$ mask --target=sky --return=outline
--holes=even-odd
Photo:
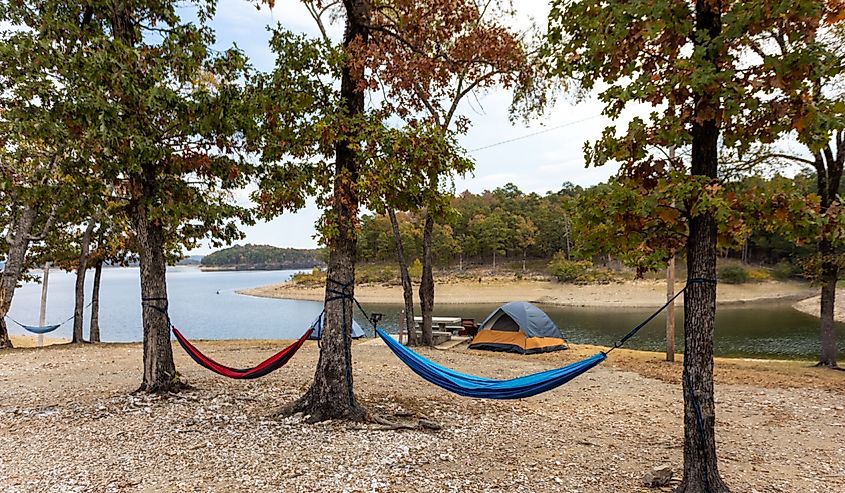
[[[456,190],[478,193],[512,183],[525,192],[545,193],[559,189],[566,181],[587,187],[604,181],[617,170],[612,166],[584,168],[583,143],[598,138],[609,120],[601,116],[601,105],[593,98],[579,103],[564,97],[543,117],[528,123],[520,121],[511,124],[508,111],[512,96],[508,91],[496,90],[481,95],[462,105],[461,113],[471,119],[472,127],[458,140],[475,162],[475,173],[456,180]],[[267,71],[273,69],[274,57],[268,46],[269,34],[267,27],[279,23],[289,29],[314,35],[318,32],[315,24],[298,0],[278,0],[273,10],[264,7],[260,10],[246,0],[220,0],[212,25],[217,33],[218,48],[223,49],[235,44],[243,50],[257,69]],[[267,244],[281,247],[312,248],[317,246],[315,223],[321,212],[313,203],[297,213],[287,213],[271,221],[243,228],[247,238],[239,243]],[[543,26],[548,12],[548,2],[543,0],[521,0],[515,3],[519,17],[517,28],[527,26],[531,19]],[[205,254],[213,250],[205,245],[189,253]],[[342,27],[338,23],[330,34],[337,39],[342,33]],[[238,194],[243,201],[248,195],[248,190]],[[493,145],[511,139],[517,140],[499,145]]]

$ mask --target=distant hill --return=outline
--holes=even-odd
[[[178,261],[176,265],[200,265],[204,256],[202,255],[190,255]]]
[[[265,270],[304,269],[324,266],[324,262],[319,259],[318,255],[321,250],[313,249],[280,248],[267,245],[256,245],[248,244],[243,246],[237,245],[217,251],[203,257],[200,264],[203,269],[214,270]]]

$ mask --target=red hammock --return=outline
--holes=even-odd
[[[253,368],[239,369],[229,367],[216,362],[203,354],[195,347],[173,326],[172,330],[178,342],[191,358],[200,365],[218,374],[229,378],[238,379],[252,379],[264,376],[280,368],[286,364],[300,348],[313,332],[313,329],[309,329],[299,340]]]

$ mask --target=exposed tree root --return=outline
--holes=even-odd
[[[386,431],[409,430],[426,430],[437,431],[443,429],[440,424],[423,417],[415,418],[411,413],[400,413],[393,416],[394,419],[389,419],[385,417],[371,414],[367,416],[370,426],[353,426],[351,429],[371,431]]]
[[[821,368],[831,369],[832,370],[845,371],[845,367],[841,367],[839,366],[835,363],[831,364],[823,362],[818,362],[818,363],[814,365],[814,367]]]

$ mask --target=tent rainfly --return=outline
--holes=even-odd
[[[530,354],[567,349],[566,343],[560,330],[544,311],[528,302],[512,302],[500,306],[482,322],[476,335],[469,346],[470,349],[511,352],[523,354]]]
[[[313,340],[317,340],[321,339],[324,320],[325,314],[321,313],[314,321],[311,326],[314,330],[309,339]],[[364,337],[365,333],[361,326],[353,319],[352,322],[352,338],[356,339]]]

